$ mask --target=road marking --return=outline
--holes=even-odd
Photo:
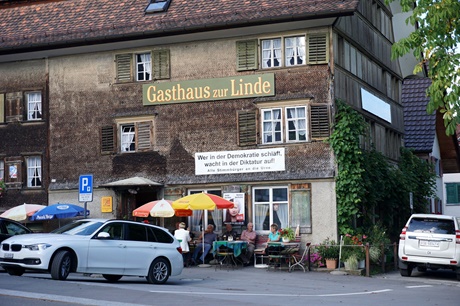
[[[434,287],[431,285],[419,285],[415,286],[416,285],[412,286],[407,286],[405,287],[410,289],[414,288],[419,288]]]
[[[0,295],[15,296],[25,298],[39,299],[49,301],[54,301],[61,302],[78,304],[96,306],[108,306],[106,305],[115,306],[132,306],[132,303],[123,303],[112,301],[102,300],[98,300],[68,296],[62,296],[50,294],[44,294],[19,291],[12,290],[0,289]],[[144,305],[136,304],[136,306],[147,306],[149,305]]]
[[[290,293],[288,294],[278,294],[256,293],[237,293],[221,292],[217,292],[211,293],[213,292],[179,291],[170,291],[148,290],[152,293],[169,294],[183,294],[192,295],[190,294],[197,295],[220,295],[243,296],[261,296],[284,297],[322,297],[343,296],[364,295],[375,294],[393,291],[392,289],[383,289],[383,290],[360,292],[348,293],[326,294],[317,294],[313,295],[303,294],[294,294]]]

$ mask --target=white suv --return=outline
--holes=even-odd
[[[399,250],[399,265],[401,276],[411,276],[412,271],[415,267],[422,272],[429,268],[435,270],[439,268],[450,269],[456,271],[458,280],[460,280],[460,218],[452,216],[431,214],[413,214],[409,219],[402,231],[400,235]]]

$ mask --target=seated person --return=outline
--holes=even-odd
[[[201,256],[199,260],[200,260],[199,263],[204,263],[206,255],[208,254],[212,247],[213,242],[217,240],[217,236],[214,232],[214,226],[211,224],[209,224],[206,229],[204,233],[204,238],[202,233],[197,240],[201,242],[196,246],[193,256],[192,261],[194,264],[198,264],[198,256],[201,251],[203,252]],[[204,252],[203,250],[203,246],[204,248]]]
[[[231,224],[229,223],[227,224],[226,225],[226,230],[223,234],[222,236],[222,240],[229,240],[227,239],[231,236],[235,241],[237,239],[237,235],[236,231],[234,231]]]
[[[281,240],[281,236],[279,232],[278,231],[278,225],[274,223],[270,226],[270,231],[267,242],[266,254],[273,254],[271,255],[279,254],[280,250],[280,246],[270,246],[269,247],[268,242],[278,242]],[[279,262],[277,258],[276,261],[276,265],[279,266]],[[271,257],[270,259],[270,264],[273,264]]]
[[[253,229],[253,223],[249,222],[247,225],[247,229],[242,232],[240,239],[242,241],[246,241],[247,243],[246,252],[241,254],[240,256],[242,260],[244,265],[247,266],[253,257],[255,247],[256,233]]]

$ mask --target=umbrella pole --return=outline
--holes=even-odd
[[[199,265],[198,266],[202,268],[206,268],[211,266],[209,264],[205,264],[204,247],[204,214],[206,210],[204,210],[202,216],[202,249],[203,263]]]

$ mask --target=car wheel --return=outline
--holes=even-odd
[[[405,269],[400,269],[400,272],[401,276],[406,277],[410,277],[412,272],[412,268],[409,268]]]
[[[168,263],[166,259],[162,258],[158,258],[153,261],[153,262],[150,267],[149,272],[146,278],[149,283],[154,284],[163,284],[168,280],[170,273],[170,268]]]
[[[102,274],[102,275],[107,281],[112,282],[116,282],[122,278],[122,275],[114,275]]]
[[[56,280],[65,280],[68,276],[70,272],[72,262],[70,253],[67,251],[61,250],[56,254],[53,260],[51,267],[51,277]]]
[[[9,275],[14,276],[22,276],[24,273],[25,271],[26,270],[20,267],[6,267],[4,268]]]

